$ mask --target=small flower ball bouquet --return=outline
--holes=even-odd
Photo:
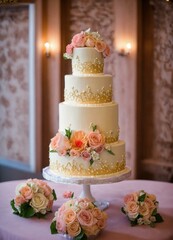
[[[161,216],[158,212],[158,207],[159,203],[156,198],[157,197],[153,194],[149,194],[146,192],[142,190],[140,190],[140,191],[129,194],[124,197],[124,205],[121,210],[128,218],[132,226],[139,225],[150,225],[148,226],[154,227],[156,222],[157,223],[163,222],[163,218]]]
[[[63,204],[58,210],[55,214],[54,220],[53,218],[50,228],[52,234],[60,233],[61,234],[66,235],[71,238],[77,240],[84,240],[88,239],[88,237],[92,236],[96,236],[105,226],[106,221],[107,217],[106,213],[97,208],[91,201],[85,198],[78,199],[72,198]]]
[[[19,216],[27,218],[35,216],[40,217],[38,218],[42,217],[47,214],[46,213],[51,211],[54,199],[55,201],[56,199],[56,194],[54,190],[50,188],[50,186],[45,182],[41,180],[37,179],[29,179],[24,183],[19,184],[16,188],[15,195],[16,195],[14,199],[12,200],[11,201],[11,206],[14,212],[12,213],[19,215]]]

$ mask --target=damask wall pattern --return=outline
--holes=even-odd
[[[157,165],[161,167],[153,170],[153,174],[156,179],[171,180],[171,178],[173,182],[173,3],[159,0],[154,0],[150,1],[154,8],[154,58],[153,87],[154,102],[153,123],[154,128],[153,145],[153,159]]]
[[[0,7],[0,61],[1,65],[0,70],[0,160],[9,160],[13,162],[16,160],[23,163],[27,163],[29,159],[29,108],[28,63],[28,17],[29,19],[28,10],[28,6],[21,6],[15,7],[9,6],[11,7]]]

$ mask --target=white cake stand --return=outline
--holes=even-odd
[[[73,184],[79,184],[83,185],[83,188],[81,193],[79,197],[82,198],[86,197],[87,198],[88,198],[96,204],[99,208],[103,210],[107,208],[109,206],[109,202],[104,200],[100,201],[98,201],[92,196],[91,192],[90,185],[100,184],[111,183],[119,182],[124,180],[128,178],[131,174],[131,169],[127,167],[123,170],[117,173],[97,176],[88,176],[80,177],[82,176],[69,177],[59,176],[52,171],[51,171],[49,167],[45,167],[42,172],[43,176],[45,179],[56,183]]]

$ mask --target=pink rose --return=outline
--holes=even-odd
[[[91,155],[87,150],[86,152],[85,150],[81,152],[81,157],[84,159],[82,160],[89,161],[91,159]]]
[[[99,52],[104,52],[104,51],[106,48],[106,43],[103,41],[99,41],[99,40],[95,42],[95,49]]]
[[[66,191],[63,193],[63,197],[66,198],[72,198],[74,194],[72,191]]]
[[[25,186],[24,187],[20,189],[20,193],[26,200],[30,200],[32,198],[33,194],[32,189],[28,186],[27,185]]]
[[[25,199],[22,195],[18,195],[18,197],[17,195],[15,199],[14,202],[15,200],[15,205],[18,206],[19,206],[24,203],[25,203]]]
[[[92,211],[92,215],[97,219],[102,219],[103,218],[102,213],[102,211],[101,210],[97,208],[93,208]]]
[[[104,145],[105,141],[104,135],[103,137],[99,132],[95,131],[94,132],[90,132],[88,135],[88,142],[90,147],[94,149],[98,149],[100,147]]]
[[[70,55],[71,54],[73,53],[73,48],[75,47],[71,44],[68,44],[66,47],[66,53]]]
[[[132,194],[127,194],[124,198],[124,203],[126,204],[131,201],[134,201],[134,195]]]
[[[86,37],[85,39],[85,34],[86,33],[82,32],[80,33],[79,33],[75,35],[74,36],[72,39],[72,45],[75,47],[84,47],[85,45]]]
[[[56,222],[56,228],[59,233],[66,233],[66,225],[62,218],[59,218]]]
[[[82,226],[92,226],[94,223],[94,219],[92,213],[91,215],[91,211],[85,209],[81,209],[77,214],[77,218],[79,222]]]
[[[80,155],[79,151],[75,150],[76,149],[71,149],[70,152],[70,156],[73,157],[79,157]]]

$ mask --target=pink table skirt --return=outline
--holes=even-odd
[[[106,227],[96,239],[101,240],[142,240],[146,239],[151,240],[173,240],[173,184],[161,182],[141,180],[128,180],[112,184],[94,185],[91,186],[91,191],[96,200],[107,200],[110,204],[109,208],[105,210],[108,215],[108,219]],[[65,238],[59,235],[51,235],[50,230],[50,223],[54,216],[54,212],[58,209],[65,200],[62,196],[63,192],[67,190],[74,191],[76,197],[82,192],[82,186],[80,185],[61,184],[57,183],[49,182],[50,186],[55,189],[57,196],[56,202],[54,203],[53,212],[49,214],[43,219],[32,218],[30,219],[25,219],[13,214],[10,204],[10,201],[14,198],[15,188],[21,181],[12,181],[0,183],[0,240],[54,240],[52,239],[60,240]],[[121,211],[124,196],[128,193],[142,189],[149,193],[152,193],[156,195],[159,202],[159,213],[164,217],[164,222],[156,224],[156,228],[152,228],[148,226],[141,226],[131,227],[125,215]]]

